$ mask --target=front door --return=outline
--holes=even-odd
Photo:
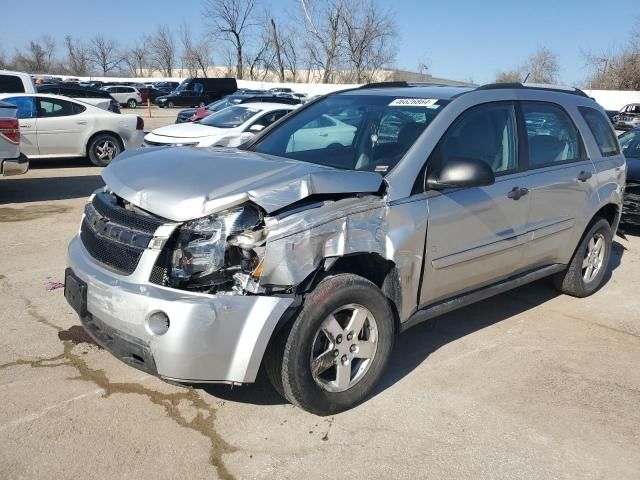
[[[87,120],[79,115],[82,105],[73,103],[69,101],[57,98],[39,97],[37,101],[38,108],[37,135],[40,155],[61,156],[82,154],[86,146],[81,144],[82,130],[86,128]]]
[[[523,266],[522,259],[527,237],[527,220],[530,207],[529,182],[519,160],[516,106],[511,102],[498,102],[480,105],[464,112],[444,135],[430,158],[427,172],[436,165],[457,158],[479,159],[489,163],[496,176],[496,184],[485,187],[446,189],[431,196],[428,201],[429,214],[426,250],[420,304],[425,306],[447,298],[491,284],[519,273]]]

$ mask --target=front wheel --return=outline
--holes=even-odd
[[[174,108],[175,105],[173,101],[169,101],[168,103],[167,101],[167,107],[170,108]]]
[[[554,285],[560,292],[577,297],[585,297],[591,295],[601,287],[606,274],[612,248],[613,236],[610,225],[607,220],[600,218],[594,222],[584,236],[574,254],[569,265],[566,270],[555,275],[553,279]]]
[[[127,102],[127,107],[133,109],[137,107],[137,101],[134,99],[129,99]]]
[[[305,299],[303,308],[289,328],[282,331],[271,347],[266,359],[267,374],[276,389],[290,402],[314,414],[329,415],[349,409],[364,401],[380,378],[390,356],[394,340],[394,317],[388,300],[375,284],[359,276],[351,274],[341,274],[325,278]]]
[[[87,148],[89,158],[92,163],[97,166],[103,167],[109,164],[122,150],[122,149],[119,139],[113,135],[109,134],[101,134],[92,139]]]

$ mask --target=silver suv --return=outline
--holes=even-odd
[[[65,294],[89,333],[104,347],[130,365],[174,383],[221,382],[240,384],[254,382],[261,365],[278,391],[292,403],[321,416],[345,410],[364,400],[379,380],[390,356],[395,335],[425,320],[549,275],[560,291],[580,298],[594,293],[604,282],[614,234],[619,222],[627,166],[604,110],[579,90],[520,85],[461,88],[376,85],[328,95],[310,103],[271,126],[242,149],[153,148],[123,153],[102,172],[107,187],[95,193],[86,205],[80,231],[69,246]]]

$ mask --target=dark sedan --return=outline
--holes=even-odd
[[[627,176],[622,221],[628,224],[632,224],[640,226],[640,128],[636,128],[623,134],[619,138],[620,144],[627,161]]]

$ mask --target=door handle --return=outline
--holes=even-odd
[[[519,187],[515,186],[507,195],[509,199],[518,200],[529,193],[528,189],[523,187]]]
[[[577,178],[579,181],[584,182],[585,182],[592,177],[592,173],[588,171],[582,171],[578,174]]]
[[[87,123],[87,121],[77,121],[76,123],[79,125],[86,125]]]
[[[322,137],[328,137],[328,133],[320,133],[319,136]]]

